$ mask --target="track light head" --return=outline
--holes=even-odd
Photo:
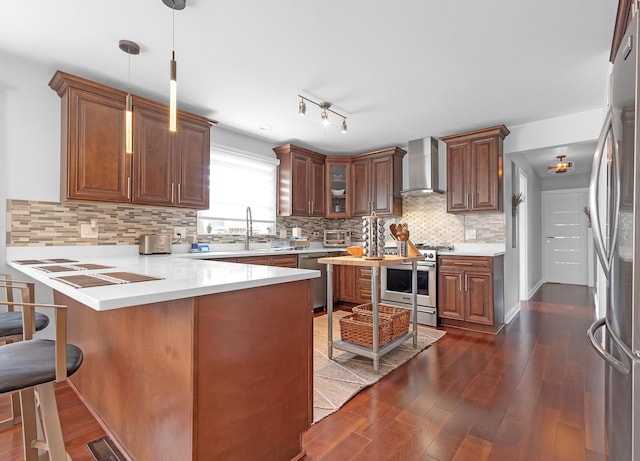
[[[347,127],[346,118],[343,118],[343,120],[341,128],[341,132],[343,133],[347,133]]]
[[[304,117],[306,113],[306,105],[303,98],[302,100],[301,98],[299,105],[299,110],[298,112],[299,116]]]

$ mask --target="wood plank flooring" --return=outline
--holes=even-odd
[[[586,338],[586,329],[593,319],[592,295],[587,287],[545,284],[531,300],[524,303],[520,315],[497,336],[449,328],[444,338],[370,388],[358,394],[341,409],[313,426],[303,436],[303,445],[307,453],[305,461],[329,461],[370,460],[475,461],[491,460],[508,461],[607,461],[604,432],[603,363],[591,349]],[[61,383],[56,390],[67,451],[75,461],[93,461],[85,443],[106,435],[69,385]],[[0,433],[0,461],[22,460],[20,426]],[[4,395],[0,400],[0,420],[9,415],[8,398]]]
[[[493,336],[449,328],[444,338],[387,376],[379,383],[357,395],[340,410],[316,424],[303,435],[304,461],[347,460],[502,461],[584,461],[607,460],[605,453],[603,387],[604,365],[587,342],[586,331],[594,316],[591,291],[587,287],[553,284],[545,284],[531,300],[523,304],[519,316],[497,336]]]

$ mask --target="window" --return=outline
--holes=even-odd
[[[248,153],[234,152],[219,148],[213,147],[211,153],[210,180],[210,209],[198,212],[198,234],[210,233],[215,234],[244,234],[246,230],[247,207],[251,208],[254,234],[274,235],[276,226],[276,205],[277,159]]]

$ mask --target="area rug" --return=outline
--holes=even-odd
[[[418,349],[413,349],[411,339],[380,358],[380,369],[378,374],[373,371],[373,359],[358,356],[352,353],[334,349],[333,360],[328,358],[327,342],[328,336],[327,323],[327,315],[314,317],[314,413],[313,422],[315,423],[339,409],[345,403],[363,389],[379,381],[384,376],[422,351],[443,337],[446,332],[423,326],[418,324]],[[337,311],[332,314],[334,340],[340,338],[339,318],[349,314],[348,312]]]

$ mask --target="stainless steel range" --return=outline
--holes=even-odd
[[[449,245],[443,246],[437,246],[418,244],[417,247],[426,258],[417,263],[418,278],[417,297],[417,323],[433,326],[437,326],[437,250],[452,250],[453,246]],[[411,308],[411,262],[394,266],[383,266],[381,272],[381,301],[387,304]],[[388,254],[396,254],[395,247],[386,248]]]

